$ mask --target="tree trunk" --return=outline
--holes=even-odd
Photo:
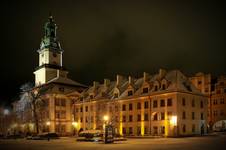
[[[39,122],[36,110],[36,106],[34,102],[33,104],[33,108],[34,118],[36,130],[37,135],[39,132]]]

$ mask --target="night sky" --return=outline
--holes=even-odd
[[[179,69],[187,75],[189,75],[199,72],[211,73],[215,75],[225,74],[226,58],[226,5],[215,1],[190,3],[166,0],[165,2],[147,1],[138,0],[136,1],[111,2],[93,0],[91,1],[46,1],[40,2],[19,0],[15,1],[0,2],[1,26],[1,48],[0,69],[1,67],[0,80],[1,85],[0,94],[0,104],[8,103],[17,96],[21,84],[30,81],[34,81],[33,71],[38,64],[38,54],[36,51],[39,47],[41,39],[43,36],[43,25],[48,19],[49,12],[51,12],[58,26],[58,31],[57,33],[64,51],[63,60],[63,64],[69,71],[69,77],[84,84],[90,85],[95,80],[103,82],[104,78],[114,79],[117,73],[124,75],[141,76],[144,71],[151,73],[156,73],[159,68],[172,69]]]

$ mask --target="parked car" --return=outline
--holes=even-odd
[[[25,137],[20,134],[10,134],[12,135],[7,135],[6,134],[5,139],[16,139],[23,138]]]
[[[91,141],[95,142],[102,141],[103,139],[103,132],[100,130],[87,130],[83,131],[79,133],[79,138],[78,136],[77,141]]]
[[[28,135],[26,139],[29,140],[47,140],[48,138],[51,139],[59,139],[59,138],[58,134],[54,133],[41,133],[43,134],[35,135],[36,134],[29,136]]]

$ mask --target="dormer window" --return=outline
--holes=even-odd
[[[93,99],[95,97],[92,95],[90,95],[90,99]]]
[[[64,87],[59,87],[59,91],[62,92],[64,92]]]
[[[132,96],[133,95],[133,91],[131,90],[128,91],[128,96]]]
[[[154,91],[157,91],[158,90],[158,86],[156,84],[154,87]]]
[[[102,97],[105,97],[107,95],[105,94],[107,93],[103,92],[101,93]]]
[[[166,85],[164,83],[162,86],[162,90],[165,90],[166,89]]]
[[[143,88],[143,93],[148,93],[148,88],[146,87],[147,88]]]
[[[83,101],[83,97],[81,97],[79,99],[81,103]]]
[[[114,93],[114,98],[118,98],[119,96],[119,94],[118,93]]]

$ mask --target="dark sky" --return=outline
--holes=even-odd
[[[101,81],[105,78],[114,79],[116,74],[139,76],[144,71],[151,73],[157,72],[159,68],[172,69],[179,69],[187,74],[191,74],[201,71],[207,73],[212,73],[216,75],[225,74],[226,58],[226,4],[214,1],[190,3],[168,0],[159,2],[153,1],[145,1],[139,0],[135,1],[111,2],[93,0],[91,1],[49,1],[12,1],[0,2],[1,25],[1,54],[0,63],[1,67],[0,80],[1,85],[0,94],[0,102],[3,103],[12,99],[19,91],[20,84],[30,81],[34,81],[34,77],[33,72],[38,63],[38,55],[36,51],[39,47],[40,42],[43,35],[43,25],[48,19],[49,11],[53,14],[55,20],[58,26],[58,36],[61,42],[62,47],[65,51],[63,57],[63,64],[70,72],[69,76],[75,80],[85,84],[91,84],[93,80]]]

